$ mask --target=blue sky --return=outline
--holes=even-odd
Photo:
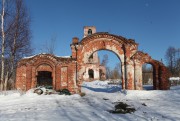
[[[169,46],[173,46],[180,49],[180,0],[25,0],[26,5],[30,13],[32,20],[31,26],[32,34],[32,44],[35,49],[35,54],[42,52],[42,49],[46,42],[51,40],[52,36],[56,36],[55,48],[55,54],[61,56],[71,55],[70,45],[73,37],[79,37],[81,40],[83,36],[83,26],[96,26],[97,32],[108,32],[114,34],[120,35],[127,38],[135,39],[136,42],[139,43],[139,49],[150,54],[154,59],[159,60],[162,58],[164,60],[166,50]],[[114,55],[110,58],[113,60],[117,59]]]

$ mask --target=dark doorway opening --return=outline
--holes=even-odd
[[[52,72],[46,71],[40,71],[38,72],[37,81],[37,86],[52,86]]]
[[[88,72],[89,76],[90,79],[94,79],[94,72],[91,68]]]

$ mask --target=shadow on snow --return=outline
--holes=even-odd
[[[103,92],[112,93],[116,92],[121,91],[122,87],[121,89],[121,86],[112,86],[105,88],[91,87],[86,86],[82,86],[82,87],[90,90],[96,92]]]
[[[86,86],[88,85],[83,85],[82,87],[90,90],[96,92],[103,92],[112,93],[117,92],[122,90],[122,89],[121,85],[112,86],[104,88],[92,87]],[[153,85],[144,85],[143,88],[145,90],[153,90]]]
[[[153,85],[143,85],[143,90],[153,90]]]

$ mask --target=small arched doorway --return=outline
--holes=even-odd
[[[37,86],[52,86],[52,82],[53,84],[52,79],[52,72],[48,71],[38,71],[37,80]]]

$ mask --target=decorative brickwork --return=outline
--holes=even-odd
[[[105,67],[101,66],[98,58],[97,51],[102,50],[108,50],[116,54],[119,59],[121,63],[122,79],[122,89],[138,90],[142,90],[142,65],[145,63],[151,64],[153,68],[153,83],[154,89],[158,89],[165,90],[169,89],[169,80],[168,82],[169,74],[167,68],[161,62],[152,59],[149,55],[138,50],[138,44],[134,40],[111,34],[102,32],[103,33],[96,33],[95,27],[85,27],[84,33],[84,37],[79,43],[79,39],[76,37],[74,37],[70,46],[72,51],[71,57],[59,57],[49,54],[41,54],[31,57],[23,59],[19,61],[17,69],[16,82],[16,86],[18,89],[27,90],[36,87],[41,80],[37,79],[43,79],[42,75],[45,73],[51,74],[51,76],[47,78],[52,81],[52,85],[55,90],[64,89],[64,88],[68,89],[73,93],[77,93],[80,91],[81,85],[83,81],[89,81],[97,79],[105,79]],[[40,76],[39,73],[39,72],[43,73]]]

